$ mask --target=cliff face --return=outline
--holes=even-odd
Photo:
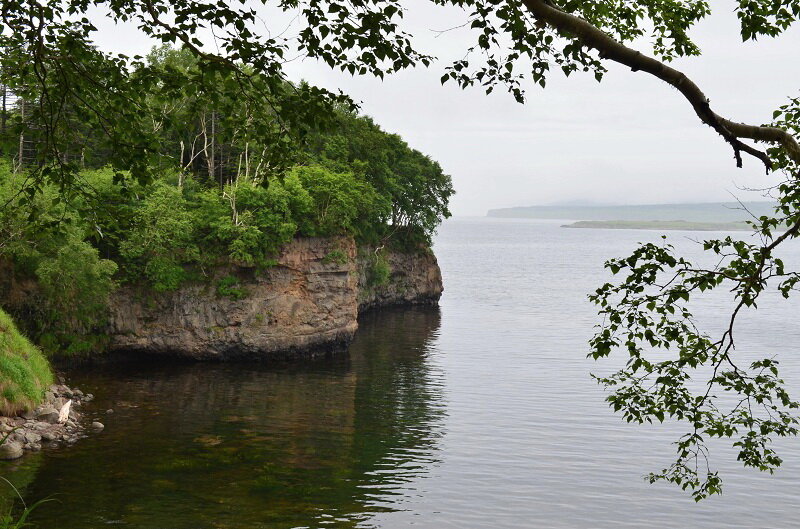
[[[268,360],[316,355],[346,346],[356,332],[358,313],[369,308],[398,304],[419,303],[436,303],[442,292],[441,274],[434,256],[430,253],[418,254],[388,253],[387,260],[391,271],[387,281],[370,285],[369,258],[359,256],[352,238],[299,238],[285,247],[274,267],[261,271],[249,268],[232,268],[216,271],[210,283],[186,285],[175,292],[158,294],[129,287],[120,288],[112,297],[109,331],[112,351],[153,353],[202,359],[258,358]]]
[[[439,299],[443,291],[441,272],[434,254],[429,251],[417,254],[410,254],[391,252],[386,256],[389,272],[388,281],[376,284],[370,278],[370,270],[373,265],[372,256],[369,249],[362,249],[357,260],[359,313],[372,308],[394,305],[419,304],[435,304]]]

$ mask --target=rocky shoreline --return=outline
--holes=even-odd
[[[85,436],[87,430],[99,431],[104,428],[102,423],[95,421],[87,425],[85,405],[95,399],[91,393],[85,394],[78,389],[74,389],[62,384],[54,384],[47,389],[44,402],[34,409],[22,413],[15,417],[0,417],[0,460],[11,460],[21,458],[25,452],[38,452],[44,447],[54,447],[73,444]]]

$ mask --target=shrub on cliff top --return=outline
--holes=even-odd
[[[370,287],[375,287],[382,286],[388,283],[392,272],[390,263],[384,255],[380,253],[374,253],[373,255],[369,256],[367,270],[367,285]]]
[[[175,289],[188,277],[184,265],[198,260],[200,255],[195,236],[195,219],[193,213],[189,211],[181,189],[171,186],[165,182],[157,182],[152,188],[146,198],[139,201],[126,239],[121,242],[119,250],[130,275],[134,278],[146,277],[155,290],[161,292]]]
[[[40,403],[48,386],[53,383],[53,375],[49,365],[42,352],[18,331],[11,318],[0,308],[0,413],[8,415],[25,409],[29,409]]]

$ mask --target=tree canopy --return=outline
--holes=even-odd
[[[676,254],[670,246],[644,245],[627,257],[608,261],[608,268],[622,279],[602,286],[592,297],[605,319],[591,345],[595,359],[620,351],[629,357],[623,370],[598,380],[611,390],[609,403],[631,421],[674,420],[686,423],[690,431],[678,441],[676,463],[650,478],[676,483],[699,499],[720,491],[720,477],[704,464],[707,437],[731,437],[743,464],[771,472],[781,463],[770,447],[771,437],[797,434],[796,404],[785,391],[772,358],[741,367],[735,362],[733,332],[737,317],[769,287],[789,297],[800,280],[778,257],[780,246],[800,233],[800,146],[800,98],[792,98],[759,124],[744,124],[717,114],[698,85],[668,64],[675,58],[701,54],[690,33],[695,24],[712,13],[706,0],[585,1],[559,0],[432,0],[434,4],[462,10],[464,30],[470,31],[474,42],[459,60],[443,66],[441,82],[506,90],[521,103],[530,84],[545,86],[551,71],[588,72],[601,81],[609,60],[655,77],[681,92],[699,119],[729,143],[738,166],[750,155],[769,171],[780,171],[786,178],[774,191],[779,203],[775,215],[752,220],[759,243],[747,243],[730,238],[704,242],[705,249],[719,258],[718,267],[700,270]],[[73,123],[104,133],[91,139],[122,178],[127,174],[145,184],[166,155],[159,140],[160,116],[170,114],[164,104],[194,93],[215,102],[234,96],[248,108],[268,108],[270,112],[252,116],[248,130],[265,145],[274,146],[263,156],[270,171],[279,172],[292,165],[293,142],[310,140],[311,149],[324,160],[335,150],[357,152],[359,143],[314,142],[313,131],[327,126],[338,108],[352,108],[352,102],[344,95],[288,82],[282,66],[297,53],[350,73],[382,77],[416,65],[433,66],[439,63],[403,29],[404,6],[396,0],[288,0],[227,3],[192,0],[123,0],[4,1],[0,18],[0,73],[15,93],[34,103],[9,125],[16,132],[38,136],[30,198],[49,181],[68,194],[77,175],[77,157],[87,137]],[[85,13],[90,6],[106,10],[111,20],[135,23],[144,36],[189,50],[197,67],[187,68],[103,52],[92,45],[94,25]],[[743,41],[778,36],[800,19],[799,0],[738,0],[734,2]],[[714,339],[696,326],[688,305],[691,298],[720,287],[732,289],[736,297],[728,331]],[[296,15],[304,23],[301,32],[290,35],[263,31],[259,10],[265,5]],[[406,160],[410,168],[398,168],[389,156],[386,160],[369,159],[371,178],[392,178],[382,171],[389,166],[402,179],[415,172],[413,160]],[[720,409],[715,398],[719,392],[736,394],[738,404]],[[214,34],[216,47],[211,49],[201,37],[207,30]],[[700,378],[701,391],[692,388],[692,377]],[[666,351],[667,360],[651,356],[654,351]]]

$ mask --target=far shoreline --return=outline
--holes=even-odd
[[[691,231],[749,231],[753,228],[744,221],[730,222],[693,222],[677,220],[661,221],[656,220],[652,221],[616,220],[612,221],[600,220],[585,220],[563,225],[561,226],[565,228],[598,229],[621,229],[646,230]]]

